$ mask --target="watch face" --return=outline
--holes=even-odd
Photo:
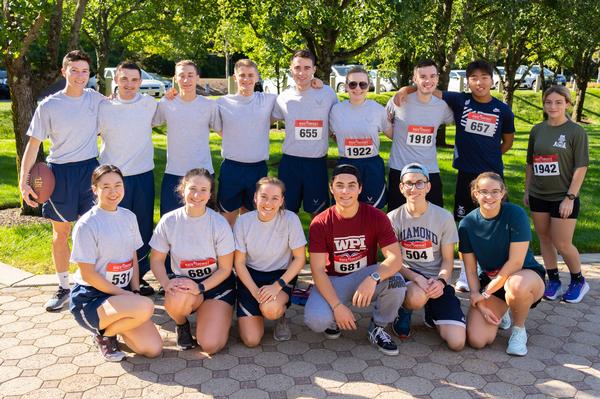
[[[380,273],[375,272],[371,274],[371,276],[375,281],[379,282],[381,278],[379,274]]]

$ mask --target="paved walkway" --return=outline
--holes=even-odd
[[[404,397],[463,398],[497,397],[509,399],[555,397],[600,398],[600,305],[600,256],[587,257],[584,270],[592,289],[583,302],[577,305],[544,301],[531,313],[526,325],[529,336],[529,354],[522,358],[508,356],[504,353],[510,331],[503,331],[491,347],[478,351],[468,348],[456,354],[445,348],[436,333],[424,326],[420,311],[413,316],[414,337],[400,344],[400,356],[388,357],[379,352],[366,341],[367,316],[360,314],[360,331],[342,334],[339,340],[324,340],[321,335],[310,332],[303,324],[303,308],[293,305],[288,312],[293,332],[292,341],[278,343],[271,338],[272,324],[268,324],[262,346],[250,349],[241,344],[234,324],[228,346],[222,352],[208,359],[197,350],[181,352],[175,349],[174,325],[166,314],[158,296],[154,319],[166,343],[161,358],[151,360],[132,355],[120,363],[106,363],[97,352],[87,331],[77,326],[68,311],[47,314],[41,306],[53,293],[55,287],[25,283],[32,276],[24,277],[8,286],[6,268],[0,270],[4,277],[0,278],[0,397],[11,398],[178,398],[226,397],[250,399],[255,398],[342,397],[351,398],[400,398]],[[467,296],[461,294],[464,310],[468,307]],[[568,282],[566,269],[561,267],[561,277]],[[43,278],[37,277],[32,280],[44,284]]]

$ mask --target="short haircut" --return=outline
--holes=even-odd
[[[130,61],[123,61],[117,65],[115,75],[122,69],[136,70],[139,74],[141,79],[141,69],[137,63]]]
[[[437,64],[431,59],[421,59],[415,66],[413,70],[415,74],[419,68],[423,68],[432,66],[435,67],[437,73],[439,70]]]
[[[493,68],[491,64],[484,60],[475,60],[467,65],[466,72],[466,77],[469,78],[474,72],[478,70],[490,76],[491,77],[493,77]]]
[[[258,74],[258,68],[257,64],[253,61],[249,59],[240,59],[235,63],[234,68],[234,73],[237,73],[240,68],[243,67],[253,67],[257,72]]]
[[[175,69],[176,68],[180,66],[193,66],[195,70],[196,74],[200,74],[199,73],[197,65],[191,60],[187,59],[186,60],[182,60],[178,61],[175,65]]]
[[[316,64],[316,58],[312,52],[308,50],[304,49],[300,50],[298,50],[294,52],[290,60],[290,64],[292,63],[295,58],[303,58],[310,59],[314,67]]]
[[[498,174],[494,172],[483,172],[476,177],[470,184],[470,191],[472,200],[476,205],[477,201],[475,194],[479,189],[479,182],[484,179],[489,179],[495,181],[500,184],[501,190],[505,192],[501,200],[504,202],[508,199],[508,194],[506,191],[506,185],[503,178]]]
[[[89,55],[83,51],[81,50],[75,50],[68,52],[64,57],[62,63],[62,67],[65,68],[69,65],[69,63],[76,61],[85,61],[87,62],[89,67],[91,67],[91,59]]]
[[[362,182],[361,175],[359,169],[354,166],[350,164],[338,164],[334,169],[332,175],[332,185],[334,181],[336,176],[342,174],[349,174],[355,176],[360,187],[361,185],[362,187]]]
[[[101,178],[105,175],[111,173],[115,173],[120,176],[124,182],[124,178],[120,169],[116,166],[109,164],[102,164],[94,169],[91,178],[91,185],[96,186]]]
[[[367,70],[364,68],[360,66],[355,66],[349,69],[346,75],[346,83],[350,82],[349,81],[349,77],[351,74],[358,73],[366,74],[367,80],[370,84],[370,76]]]

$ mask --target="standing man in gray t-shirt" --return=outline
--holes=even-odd
[[[399,190],[400,172],[403,167],[413,162],[418,162],[424,165],[429,171],[431,188],[427,195],[427,200],[443,208],[443,200],[442,183],[437,160],[436,143],[437,131],[440,125],[453,123],[453,113],[446,103],[433,95],[439,80],[439,75],[436,63],[430,60],[418,62],[414,69],[413,81],[416,85],[417,91],[408,95],[406,101],[400,106],[396,106],[391,98],[386,107],[393,120],[393,129],[392,146],[389,159],[389,188],[388,211],[394,210],[407,201]]]
[[[293,212],[299,212],[301,202],[305,211],[314,215],[329,206],[329,198],[327,164],[327,154],[329,143],[329,113],[332,106],[339,101],[332,87],[326,86],[321,89],[313,89],[310,85],[316,71],[315,62],[315,57],[309,50],[297,50],[291,58],[290,72],[295,84],[290,87],[278,96],[272,116],[275,120],[285,120],[285,136],[278,174],[280,179],[285,183],[286,191],[286,208]]]

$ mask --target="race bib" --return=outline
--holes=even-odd
[[[346,274],[352,273],[362,268],[367,266],[367,258],[366,253],[362,252],[354,255],[334,255],[334,269],[337,273],[341,273]]]
[[[133,265],[132,260],[128,260],[130,261],[119,263],[108,263],[106,267],[106,277],[112,284],[122,288],[126,287],[130,282],[132,278],[133,274]]]
[[[473,112],[469,112],[466,122],[465,130],[466,132],[481,135],[488,137],[493,137],[495,133],[496,129],[497,116],[488,114],[484,114]]]
[[[401,241],[402,252],[403,258],[408,261],[421,263],[430,262],[434,260],[433,253],[433,249],[432,242],[428,240],[424,241]]]
[[[319,140],[322,138],[323,128],[323,120],[295,120],[295,140]]]
[[[418,146],[429,147],[433,145],[434,131],[434,126],[427,126],[409,125],[408,128],[407,140],[407,144],[413,146]]]
[[[533,156],[533,167],[534,175],[539,176],[556,176],[560,175],[559,165],[558,160],[558,155],[554,154],[552,155],[541,155]]]
[[[193,279],[202,279],[209,276],[217,270],[217,264],[215,258],[209,258],[202,260],[181,260],[179,265],[183,275],[189,277]]]
[[[346,138],[344,142],[345,146],[345,156],[348,158],[366,158],[371,157],[375,155],[375,151],[373,141],[371,138],[364,138],[358,139]]]

